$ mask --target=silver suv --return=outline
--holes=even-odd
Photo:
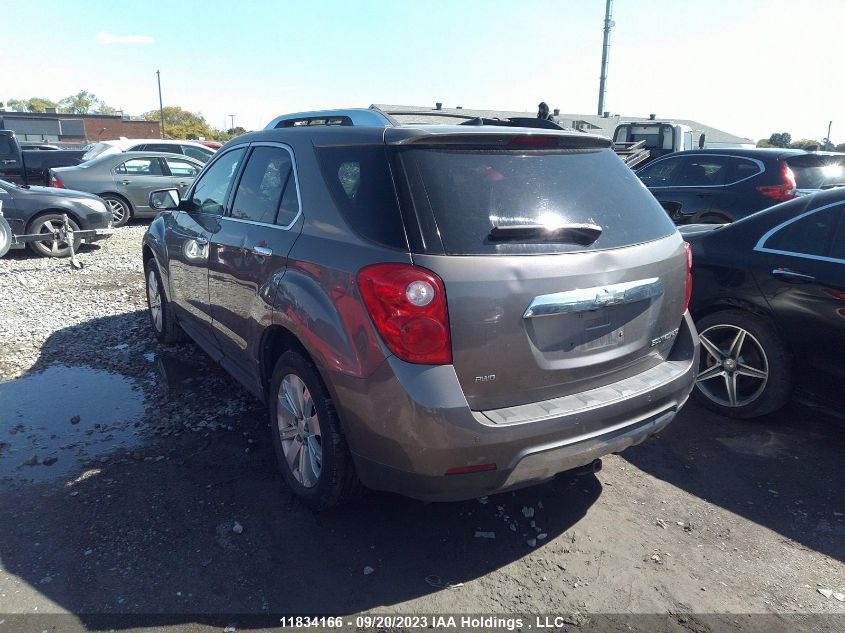
[[[459,500],[537,483],[637,443],[666,426],[687,399],[694,382],[699,342],[686,308],[690,293],[690,252],[661,207],[601,137],[499,121],[471,120],[469,125],[404,125],[380,110],[344,110],[280,116],[264,130],[238,137],[217,151],[182,199],[174,188],[152,193],[151,206],[163,210],[144,236],[143,253],[151,321],[159,341],[171,343],[187,335],[268,405],[275,450],[287,484],[311,508],[324,508],[355,495],[363,486],[429,500]]]

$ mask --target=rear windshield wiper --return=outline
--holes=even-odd
[[[586,246],[595,242],[602,233],[602,227],[594,224],[584,223],[573,223],[552,227],[541,225],[514,225],[494,226],[488,236],[493,241],[513,241],[523,239],[540,239],[547,241],[572,243]]]

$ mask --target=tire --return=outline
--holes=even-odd
[[[298,352],[288,351],[279,358],[272,375],[268,400],[271,433],[279,467],[288,486],[299,500],[312,510],[320,511],[359,497],[363,489],[357,477],[334,404],[313,363]],[[289,463],[286,453],[293,456]]]
[[[57,258],[70,257],[70,245],[66,242],[53,240],[52,236],[47,240],[40,242],[30,242],[29,247],[35,253],[42,256]],[[55,229],[60,228],[63,223],[63,214],[53,213],[48,213],[35,218],[28,227],[27,234],[50,233]],[[75,235],[73,241],[74,252],[77,252],[82,242],[81,238]],[[78,231],[80,226],[69,216],[68,223],[71,230]]]
[[[12,241],[12,234],[10,226],[4,217],[0,214],[0,259],[10,250]]]
[[[176,343],[185,341],[187,337],[173,315],[172,305],[166,297],[157,264],[153,258],[149,258],[144,262],[145,278],[145,283],[147,298],[148,313],[153,331],[158,341],[164,344]]]
[[[112,211],[113,219],[113,226],[116,228],[126,225],[133,215],[133,211],[129,202],[120,196],[113,194],[101,194],[100,196],[106,203]]]
[[[792,392],[792,373],[790,356],[780,336],[770,323],[755,314],[739,310],[726,310],[707,315],[696,323],[701,342],[699,371],[694,394],[698,402],[710,409],[727,416],[741,419],[758,417],[782,408],[788,401]]]
[[[700,220],[701,224],[702,223],[727,224],[733,222],[729,217],[719,214],[705,214]]]

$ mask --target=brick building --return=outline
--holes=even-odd
[[[89,114],[81,115],[50,112],[43,113],[11,112],[0,110],[0,129],[14,131],[20,141],[33,141],[53,143],[78,144],[123,138],[160,138],[160,127],[158,122],[136,119],[124,114],[110,115],[101,115]]]

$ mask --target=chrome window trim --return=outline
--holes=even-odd
[[[296,160],[292,147],[284,143],[263,141],[246,144],[249,149],[256,147],[272,147],[284,149],[289,155],[291,160],[298,205],[298,212],[291,222],[286,225],[281,225],[231,217],[231,206],[234,202],[237,192],[237,187],[232,192],[231,204],[227,204],[227,208],[221,217],[235,221],[262,226],[270,226],[279,228],[285,230],[290,230],[297,222],[303,213],[303,208],[297,169]],[[237,179],[237,186],[240,186],[240,181],[243,176],[243,172],[248,165],[248,159],[241,169]],[[251,158],[251,154],[247,158]]]
[[[757,164],[760,170],[756,173],[736,181],[719,185],[670,185],[650,186],[643,183],[648,189],[666,189],[707,188],[718,188],[732,186],[763,174],[766,170],[764,163],[758,159],[742,156],[726,154],[704,154],[687,151],[679,152],[680,156],[665,156],[657,159],[642,167],[644,168],[666,160],[672,160],[686,156],[716,156],[749,161]]]
[[[833,263],[845,264],[845,259],[831,257],[798,252],[767,248],[765,246],[765,242],[777,232],[789,225],[805,217],[832,207],[841,206],[845,203],[839,201],[822,206],[805,212],[781,223],[772,228],[761,237],[753,249],[755,251],[790,256],[800,258]]]

